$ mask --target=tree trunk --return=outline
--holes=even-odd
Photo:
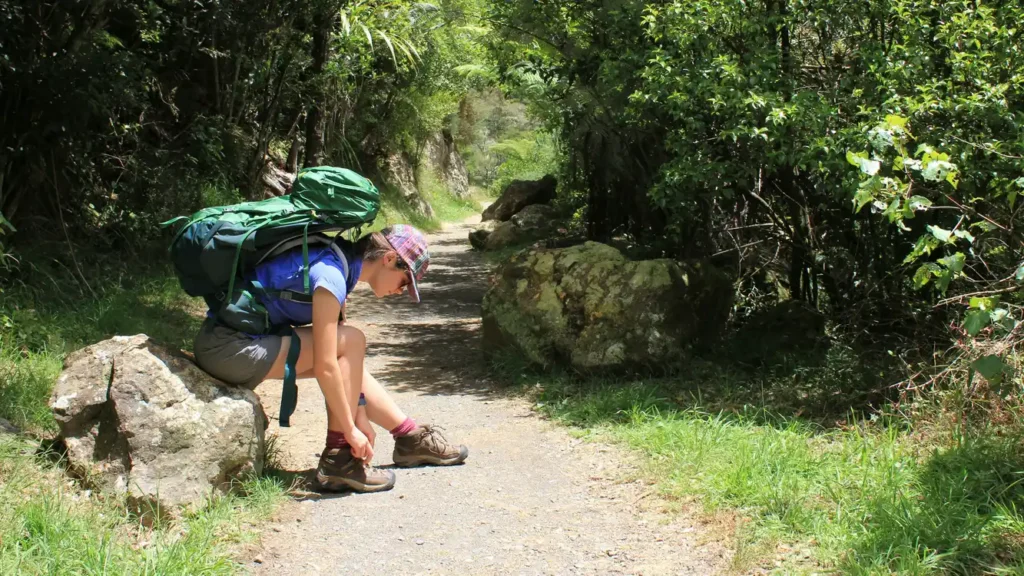
[[[221,109],[221,91],[219,65],[219,60],[217,52],[216,32],[216,28],[212,31],[211,46],[211,54],[213,62],[214,103],[214,108],[217,114],[220,115]]]
[[[300,132],[297,128],[302,116],[301,110],[296,116],[288,135],[292,140],[287,159],[285,165],[285,169],[292,174],[296,174],[298,170],[298,163],[299,153],[301,146]]]
[[[323,68],[328,56],[329,39],[334,14],[331,12],[318,15],[312,43],[312,62],[311,73],[316,86],[313,91],[312,100],[307,113],[305,138],[306,144],[304,163],[304,167],[317,166],[322,162],[324,137],[323,130],[323,92],[321,84]]]

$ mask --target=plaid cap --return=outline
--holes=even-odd
[[[418,287],[418,282],[425,274],[429,265],[430,257],[426,239],[422,233],[413,226],[398,224],[382,231],[383,234],[405,263],[410,273],[409,297],[419,304],[420,298]]]

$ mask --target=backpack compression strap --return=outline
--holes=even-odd
[[[290,427],[290,417],[295,411],[297,404],[296,365],[301,349],[301,340],[294,330],[291,330],[291,341],[285,365],[282,395],[279,416],[279,425],[282,427]]]

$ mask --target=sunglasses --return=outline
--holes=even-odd
[[[398,258],[395,263],[395,268],[399,270],[404,270],[406,273],[405,278],[401,285],[400,284],[400,289],[404,290],[412,284],[412,273],[408,265],[403,258]]]

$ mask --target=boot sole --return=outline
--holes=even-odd
[[[395,484],[395,479],[393,476],[387,484],[379,485],[374,485],[366,484],[343,478],[326,476],[317,471],[316,479],[318,485],[322,490],[331,491],[343,491],[347,490],[362,493],[371,493],[384,491],[392,489]]]
[[[468,456],[468,449],[464,447],[458,456],[446,459],[429,456],[415,457],[417,458],[405,460],[398,456],[393,456],[394,465],[405,468],[424,465],[447,466],[460,464],[466,460]]]

